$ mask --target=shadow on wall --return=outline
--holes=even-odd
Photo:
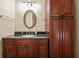
[[[75,46],[74,49],[75,47],[75,54],[74,54],[76,58],[79,58],[79,0],[73,0],[74,2],[74,11],[75,9],[74,14],[74,31],[75,29],[74,33],[75,31],[74,35],[75,33],[74,37],[75,43],[74,42]]]
[[[1,36],[0,39],[0,59],[2,56],[2,47]]]
[[[14,34],[15,28],[15,21],[8,20],[4,19],[0,19],[0,38],[8,36]]]

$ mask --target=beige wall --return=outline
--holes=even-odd
[[[15,23],[14,19],[6,18],[8,17],[2,17],[4,18],[0,18],[0,37],[2,37],[13,34],[15,30]],[[11,17],[11,18],[15,18],[15,0],[0,0],[0,15],[5,15]],[[2,19],[5,18],[7,19]]]
[[[75,57],[78,57],[79,59],[79,0],[74,0],[75,4],[75,20],[74,18],[75,24],[75,34],[76,34],[74,39],[75,41]]]
[[[6,36],[14,34],[15,28],[15,21],[11,19],[7,18],[8,19],[4,19],[0,18],[0,58],[2,54],[2,47],[1,42],[2,44],[1,39],[1,38]],[[0,15],[5,15],[10,17],[15,18],[15,0],[0,0]],[[3,18],[5,18],[4,16]]]
[[[16,0],[16,17],[15,15],[16,19],[16,31],[45,31],[45,0],[27,0],[25,1],[37,2],[36,5],[37,6],[32,6],[32,7],[26,4],[25,5],[21,2],[24,0]],[[37,22],[34,28],[30,29],[26,28],[23,22],[23,18],[24,14],[27,10],[33,10],[36,15],[37,19]],[[30,16],[29,15],[29,17],[30,17]]]

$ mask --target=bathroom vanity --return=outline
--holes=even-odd
[[[22,37],[24,38],[20,37],[16,37],[13,36],[9,37],[3,38],[2,43],[3,41],[3,57],[6,58],[42,58],[40,57],[44,58],[48,58],[49,56],[49,52],[50,54],[48,47],[49,49],[49,39],[46,37]]]
[[[69,58],[74,57],[74,30],[73,23],[74,15],[73,4],[73,0],[37,0],[33,1],[29,0],[29,3],[28,0],[27,0],[24,2],[20,0],[16,0],[16,4],[15,2],[16,8],[15,7],[16,11],[15,13],[16,19],[16,26],[15,24],[16,29],[15,32],[19,31],[21,31],[17,33],[23,32],[23,35],[23,36],[20,34],[18,35],[6,37],[2,39],[3,49],[3,57],[8,58],[6,57],[21,58],[19,57],[26,58],[34,58],[38,57],[39,58],[43,57],[46,58],[44,57],[48,58],[46,57],[55,58]],[[28,36],[24,36],[25,35],[29,33],[24,33],[26,32],[29,31],[27,32],[33,31],[35,32],[40,31],[44,31],[46,35],[47,36],[40,35],[42,36],[34,36],[30,35]],[[32,32],[33,35],[37,35],[39,34],[35,34]],[[21,6],[18,4],[22,3]],[[20,37],[15,37],[18,36]],[[22,31],[26,31],[24,32]]]

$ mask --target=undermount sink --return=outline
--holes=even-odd
[[[45,32],[15,32],[15,37],[18,38],[42,38],[46,37],[45,34]]]
[[[35,35],[24,35],[21,37],[35,37]]]

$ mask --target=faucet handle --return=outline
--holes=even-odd
[[[37,29],[35,29],[35,35],[37,35]]]

